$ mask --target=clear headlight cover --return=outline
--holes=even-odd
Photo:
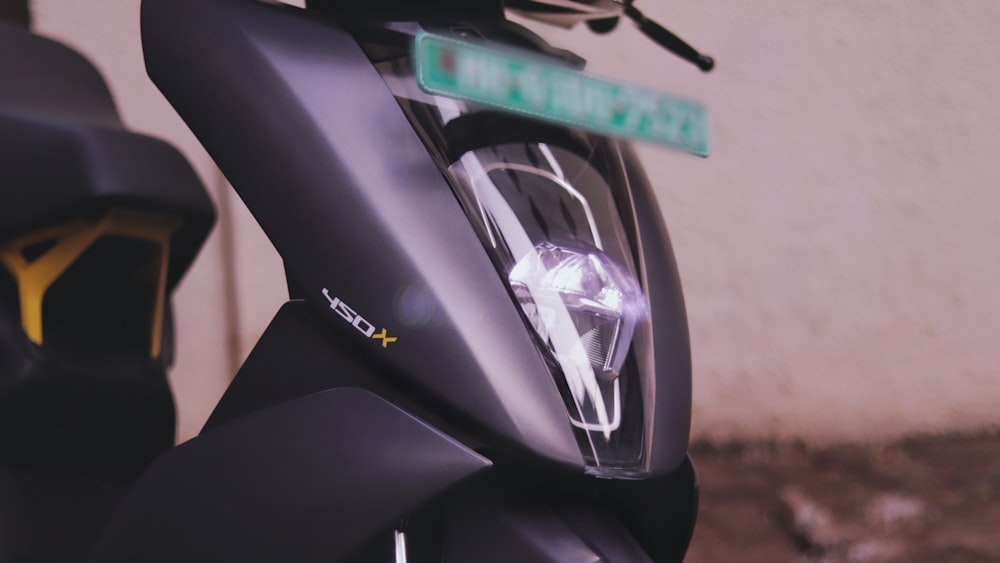
[[[563,401],[589,474],[612,478],[640,478],[649,474],[655,389],[648,301],[637,267],[638,254],[627,234],[634,231],[634,216],[617,145],[598,138],[562,132],[559,143],[497,141],[484,147],[477,140],[518,136],[522,139],[546,138],[517,117],[500,116],[485,125],[475,120],[481,109],[464,102],[427,94],[418,89],[408,58],[379,62],[376,67],[432,150],[447,152],[452,187],[522,313]],[[466,144],[475,148],[456,154],[451,151]],[[496,131],[479,131],[480,127],[498,127]]]
[[[560,390],[589,472],[606,477],[637,477],[646,473],[649,439],[643,395],[649,380],[640,372],[636,354],[648,355],[649,308],[622,221],[621,211],[605,178],[577,153],[543,143],[509,143],[466,152],[450,169],[459,186],[461,200],[480,229],[532,332]]]

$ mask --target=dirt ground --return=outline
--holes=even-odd
[[[811,450],[801,447],[764,445],[694,446],[691,452],[701,481],[701,513],[686,562],[805,563],[864,562],[951,563],[1000,562],[1000,433],[973,437],[940,437],[915,439],[888,446],[872,447],[853,446]]]

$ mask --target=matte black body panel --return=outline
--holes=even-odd
[[[618,511],[626,525],[656,563],[678,562],[683,560],[695,529],[699,506],[699,484],[694,465],[686,456],[680,466],[671,473],[640,481],[620,481],[608,483],[604,496],[615,499]]]
[[[328,562],[337,560],[393,524],[395,520],[449,486],[490,465],[489,461],[373,394],[359,389],[339,388],[289,401],[230,422],[173,449],[155,462],[129,494],[98,547],[93,562],[260,561]]]
[[[319,321],[303,301],[292,301],[283,305],[272,320],[235,376],[203,427],[203,433],[243,416],[286,401],[340,386],[363,386],[352,376],[359,372],[369,372],[368,367],[338,347],[329,336],[329,328],[319,326]]]
[[[444,18],[451,20],[460,19],[498,19],[503,17],[503,0],[368,0],[364,2],[349,0],[308,0],[305,5],[311,10],[317,10],[336,18],[360,18],[387,21],[402,21],[429,18],[439,19]]]
[[[60,43],[31,33],[26,29],[0,21],[0,65],[5,77],[18,78],[5,81],[0,93],[0,100],[6,112],[14,114],[43,116],[52,121],[67,121],[112,127],[121,126],[110,92],[96,68],[80,54]]]
[[[515,307],[451,190],[377,72],[349,34],[299,10],[243,0],[145,0],[142,11],[143,42],[149,74],[213,156],[281,254],[293,284],[338,333],[389,378],[401,378],[413,392],[447,404],[505,441],[558,463],[582,469],[583,462],[560,397]],[[398,341],[389,344],[363,335],[330,308],[324,289]],[[426,312],[416,323],[403,312],[412,304]]]
[[[0,563],[64,563],[85,561],[92,552],[103,529],[131,484],[131,480],[84,476],[68,473],[56,473],[0,468]]]
[[[351,386],[366,388],[413,412],[417,408],[421,417],[473,447],[481,446],[471,428],[455,428],[441,412],[429,412],[413,402],[399,388],[380,378],[339,343],[329,339],[329,330],[302,301],[294,301],[284,305],[261,338],[206,424],[206,433],[258,410],[329,388]],[[686,458],[674,472],[642,480],[628,481],[599,479],[557,471],[532,472],[534,465],[523,460],[498,460],[492,483],[508,487],[524,487],[519,494],[534,498],[540,493],[587,504],[592,508],[603,505],[605,513],[618,515],[643,548],[658,562],[680,561],[688,546],[698,512],[698,486],[693,466]],[[513,530],[492,530],[493,520],[490,487],[477,482],[473,487],[484,498],[474,502],[468,497],[459,502],[468,515],[453,518],[443,525],[450,539],[439,547],[434,540],[422,537],[427,530],[420,529],[412,540],[433,544],[429,551],[435,555],[444,549],[463,550],[480,549],[480,554],[492,554],[496,546],[521,545],[521,550],[532,550],[532,557],[541,557],[564,544],[576,545],[592,534],[582,534],[578,525],[571,528],[583,535],[562,541],[555,539],[570,526],[561,515],[552,513],[558,502],[538,513],[528,510],[524,525],[539,526],[538,531],[546,530],[550,541],[539,544],[531,542],[547,536],[533,535],[512,539],[504,536],[518,531],[519,520],[511,514],[496,517]],[[473,518],[471,512],[486,511],[482,522]],[[607,525],[614,529],[620,527],[616,518],[610,518]],[[469,555],[455,561],[480,560]],[[475,502],[487,502],[487,506],[476,506]],[[554,560],[578,561],[574,557]],[[600,536],[605,533],[598,529],[593,535]],[[521,558],[529,557],[521,551]]]
[[[31,20],[28,0],[6,0],[0,3],[0,20],[6,20],[22,26],[26,28],[30,25]]]
[[[507,544],[529,544],[540,558],[555,547],[537,544],[542,539],[528,530],[520,531],[521,521],[543,528],[551,527],[550,543],[559,544],[563,533],[558,530],[569,526],[578,539],[566,540],[573,546],[581,540],[597,548],[602,544],[600,538],[610,535],[612,545],[630,545],[634,543],[620,537],[620,523],[648,557],[657,563],[675,563],[683,560],[696,524],[699,502],[699,486],[694,466],[686,457],[677,469],[667,474],[639,480],[603,479],[527,467],[518,462],[512,465],[503,459],[496,459],[494,470],[453,494],[456,510],[450,513],[444,526],[446,536],[455,535],[444,543],[448,549],[474,549],[463,537],[470,535],[481,535],[483,539],[479,549],[484,554],[497,550],[504,554]],[[498,519],[493,525],[476,523],[477,519],[487,520]],[[527,557],[532,552],[522,545],[522,556]],[[480,559],[467,557],[453,559],[459,561]],[[554,561],[577,561],[570,557]],[[519,557],[512,556],[507,560],[518,561]],[[604,552],[607,556],[613,549],[609,547]],[[583,518],[592,513],[594,518]],[[508,538],[504,535],[521,536]]]
[[[668,234],[650,183],[631,147],[622,143],[621,149],[633,201],[643,272],[651,309],[655,369],[656,373],[654,435],[650,466],[652,475],[662,475],[673,471],[685,460],[689,439],[691,412],[691,360],[688,327],[679,274]]]
[[[235,419],[283,402],[333,388],[344,387],[362,388],[372,392],[428,422],[471,447],[479,446],[468,438],[474,434],[467,424],[457,426],[448,422],[447,413],[433,411],[418,403],[397,385],[383,377],[353,351],[348,342],[331,338],[331,330],[304,301],[292,301],[282,306],[227,389],[206,423],[202,432],[206,432]]]
[[[124,130],[107,88],[96,69],[79,54],[63,45],[0,22],[0,238],[91,211],[99,212],[114,204],[173,213],[185,219],[173,238],[168,284],[172,287],[188,268],[216,218],[211,201],[188,163],[177,150],[160,140]]]
[[[474,494],[456,500],[450,510],[446,524],[446,536],[442,561],[489,563],[653,563],[648,555],[614,515],[572,502],[550,504],[521,496],[494,492]]]

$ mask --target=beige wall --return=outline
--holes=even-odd
[[[1000,3],[988,0],[958,2],[900,1],[667,2],[644,0],[639,6],[718,59],[718,70],[706,76],[654,46],[626,25],[609,37],[539,28],[550,40],[580,52],[591,61],[590,71],[704,100],[713,114],[713,155],[707,161],[644,145],[641,149],[671,231],[687,296],[695,367],[695,436],[723,440],[742,438],[800,439],[810,442],[881,439],[922,432],[971,431],[1000,425],[1000,294],[996,289],[1000,275],[1000,194],[995,177],[1000,146],[1000,62]],[[225,220],[178,292],[179,360],[173,372],[181,415],[180,438],[196,433],[241,356],[247,352],[284,296],[279,260],[192,136],[144,76],[139,46],[137,0],[91,2],[34,0],[37,30],[64,41],[88,55],[107,76],[128,126],[169,139],[185,151],[225,212]]]
[[[866,1],[840,2],[642,2],[648,10],[719,59],[717,71],[705,77],[653,49],[634,32],[612,42],[574,33],[566,43],[591,56],[593,70],[683,93],[706,102],[714,115],[714,155],[703,163],[654,148],[642,149],[673,236],[688,302],[695,364],[695,434],[720,439],[737,437],[802,438],[812,441],[883,438],[909,433],[975,429],[1000,424],[1000,295],[996,290],[1000,277],[1000,190],[996,179],[1000,131],[1000,33],[1000,4],[994,2]]]

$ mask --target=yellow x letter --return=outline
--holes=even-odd
[[[377,334],[373,334],[372,338],[381,339],[383,348],[387,348],[389,343],[397,341],[397,337],[390,337],[387,335],[387,331],[384,327],[381,332]]]

